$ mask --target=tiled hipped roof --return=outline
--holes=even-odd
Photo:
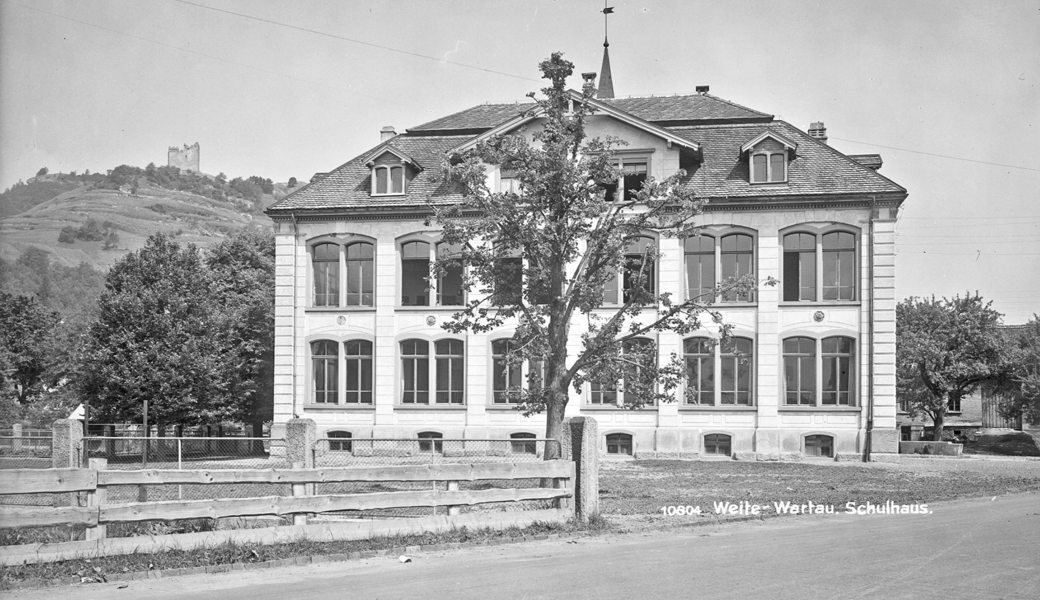
[[[790,197],[846,196],[850,194],[905,194],[905,190],[881,175],[785,122],[772,120],[772,116],[708,95],[611,99],[606,102],[637,117],[666,126],[667,130],[701,145],[701,161],[689,161],[687,182],[699,197],[725,199],[732,201]],[[371,170],[363,164],[364,158],[374,154],[372,149],[331,171],[323,178],[303,187],[268,208],[272,215],[292,211],[353,209],[375,211],[425,207],[428,197],[440,205],[459,201],[461,196],[457,188],[441,180],[441,165],[447,151],[533,107],[531,103],[521,104],[490,104],[474,107],[410,129],[380,146],[389,146],[414,159],[423,168],[407,186],[407,195],[371,196]],[[788,182],[783,184],[754,185],[750,183],[747,154],[741,154],[741,146],[766,131],[771,131],[797,143],[797,151],[789,165]]]

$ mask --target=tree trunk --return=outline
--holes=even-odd
[[[556,440],[557,444],[547,444],[546,450],[544,454],[545,460],[555,460],[561,457],[563,438],[564,416],[567,399],[567,395],[566,390],[562,391],[557,387],[553,392],[553,396],[546,409],[547,416],[546,431],[546,438]]]
[[[942,441],[942,436],[944,420],[945,413],[939,413],[933,416],[933,441]]]

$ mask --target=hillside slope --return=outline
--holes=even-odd
[[[272,224],[257,205],[241,199],[215,200],[190,193],[170,190],[144,184],[133,195],[123,190],[92,189],[88,184],[62,193],[19,214],[0,219],[0,258],[13,262],[30,247],[36,246],[50,253],[52,262],[72,266],[84,262],[105,271],[127,252],[141,248],[148,236],[158,232],[173,234],[179,242],[205,246],[223,239],[232,232],[245,227],[271,228]],[[110,225],[118,234],[119,240],[115,248],[105,250],[102,242],[76,240],[72,243],[59,242],[59,233],[67,226],[80,227],[91,219]],[[265,207],[285,191],[279,189],[274,196],[267,196],[262,203]]]

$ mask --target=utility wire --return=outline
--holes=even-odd
[[[900,148],[865,142],[850,140],[831,136],[830,139],[894,150],[937,157],[989,165],[1031,171],[1040,172],[1040,169],[1028,167],[1003,164],[952,156]]]
[[[448,61],[440,58],[373,43],[350,38],[326,32],[306,28],[276,21],[196,3],[185,0],[173,0],[179,3],[249,19],[291,29],[362,45],[410,56],[456,66],[538,83],[545,83],[540,80],[468,64]]]

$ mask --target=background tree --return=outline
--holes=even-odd
[[[460,187],[464,199],[449,207],[430,205],[437,222],[443,226],[443,243],[459,248],[436,262],[434,281],[445,276],[461,277],[464,289],[480,292],[443,326],[450,331],[486,332],[512,322],[517,328],[505,361],[514,365],[531,362],[545,369],[533,368],[528,387],[509,390],[525,413],[547,412],[546,437],[560,439],[569,386],[579,390],[588,381],[616,387],[622,379],[626,398],[637,398],[630,408],[668,398],[685,373],[677,356],[665,366],[658,366],[656,344],[628,344],[652,331],[673,330],[682,334],[698,329],[705,304],[701,298],[678,301],[654,290],[652,266],[658,255],[654,243],[640,247],[636,257],[626,251],[648,231],[679,237],[696,233],[691,221],[701,205],[682,183],[684,171],[658,182],[649,177],[640,189],[608,194],[621,177],[612,151],[623,142],[616,139],[588,139],[585,125],[593,109],[588,102],[594,92],[588,84],[576,98],[564,88],[574,66],[557,52],[539,65],[544,78],[550,80],[535,108],[543,118],[529,145],[522,133],[493,138],[445,164],[446,179]],[[518,192],[494,193],[487,186],[486,165],[511,169],[519,185]],[[588,323],[580,349],[572,362],[568,354],[570,327],[578,314]],[[618,307],[603,311],[604,287],[622,277],[626,291]],[[748,289],[755,282],[748,280],[727,285]]]
[[[963,298],[928,300],[912,297],[897,305],[897,394],[912,418],[924,414],[933,421],[933,440],[942,440],[943,424],[951,403],[959,404],[960,399],[974,392],[981,384],[999,377],[1009,368],[1011,356],[1006,339],[999,328],[1001,315],[979,296],[966,294]]]
[[[1029,423],[1040,423],[1040,315],[1035,315],[1023,328],[1010,328],[1005,331],[1011,349],[1010,368],[986,386],[988,392],[1000,397],[999,411],[1007,418],[1020,418]]]
[[[192,245],[182,247],[168,237],[158,233],[149,238],[142,249],[128,254],[111,268],[105,280],[105,289],[99,300],[97,321],[91,327],[88,344],[78,378],[81,392],[90,402],[94,420],[113,422],[142,422],[143,400],[149,400],[149,421],[158,425],[214,422],[225,415],[229,387],[226,375],[234,358],[216,333],[222,325],[213,313],[219,308],[211,292],[211,281],[198,250]]]
[[[271,232],[250,229],[237,232],[211,249],[206,258],[213,284],[211,289],[217,301],[221,324],[219,335],[227,344],[234,355],[233,372],[228,374],[230,396],[235,402],[226,410],[226,417],[237,420],[252,420],[254,437],[262,437],[263,423],[273,418],[273,396],[275,255],[274,238]]]
[[[46,175],[50,172],[49,171],[48,167],[45,166],[40,169],[39,170],[36,175],[37,177],[41,177]]]
[[[21,406],[27,405],[42,392],[45,382],[45,376],[49,363],[49,340],[61,319],[58,313],[45,309],[35,298],[0,292],[0,395],[16,401]]]

